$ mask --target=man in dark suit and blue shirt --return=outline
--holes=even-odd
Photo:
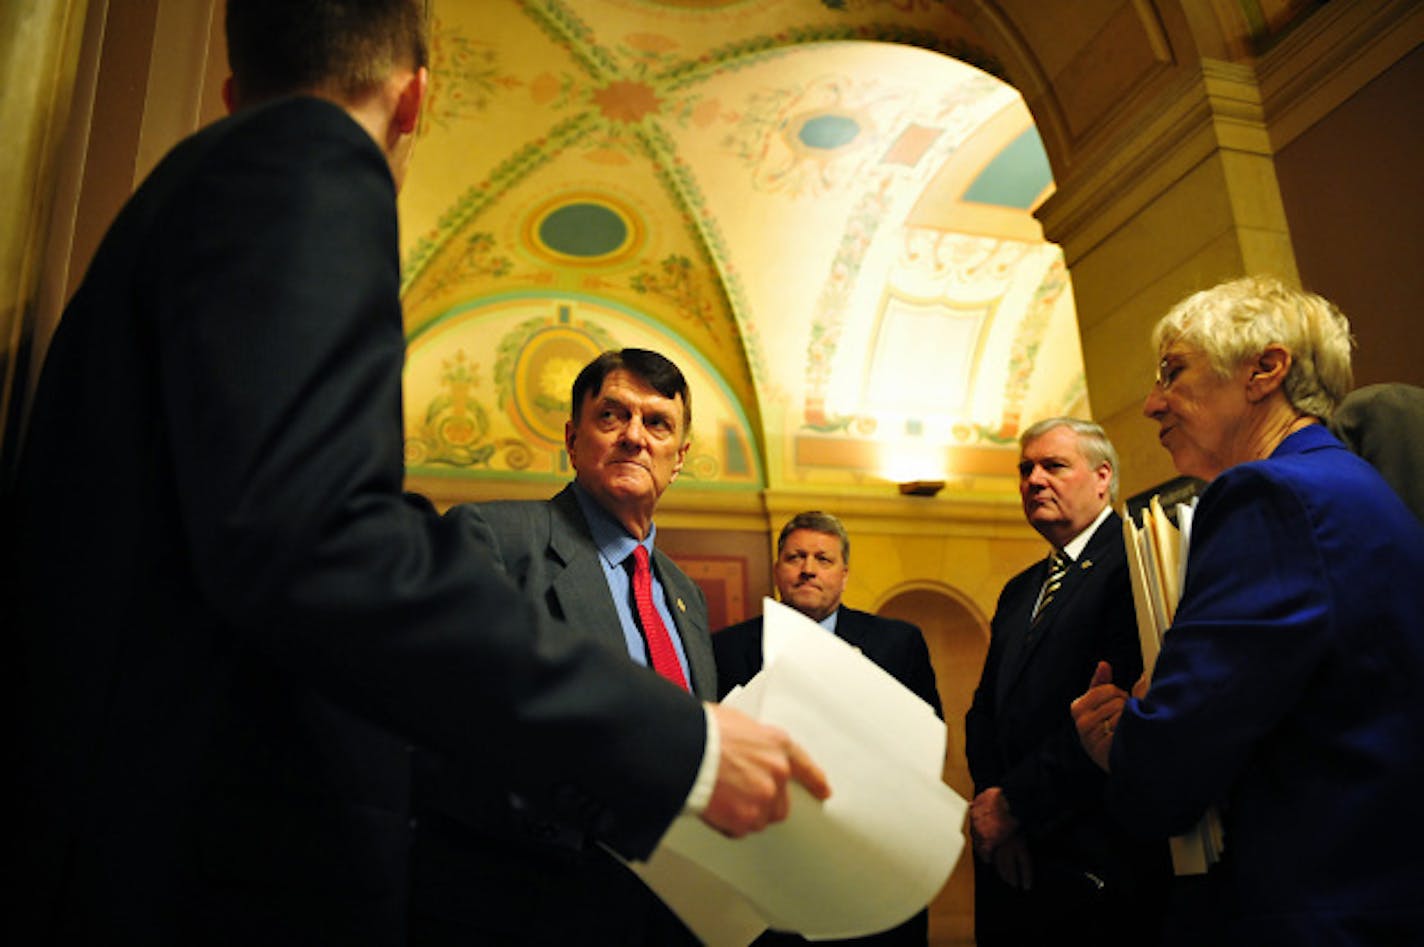
[[[1026,519],[1051,545],[1051,555],[1012,578],[1001,593],[991,625],[991,639],[982,676],[966,719],[966,754],[976,789],[970,820],[976,855],[976,941],[982,947],[1089,943],[1113,935],[1153,944],[1170,871],[1165,843],[1143,844],[1124,835],[1100,805],[1104,779],[1078,744],[1069,707],[1100,660],[1109,660],[1125,687],[1141,674],[1142,661],[1120,518],[1111,508],[1117,485],[1117,453],[1098,424],[1069,418],[1052,418],[1034,424],[1021,435],[1020,492]]]
[[[846,529],[837,517],[821,511],[807,511],[790,518],[779,534],[773,574],[780,600],[853,646],[933,708],[942,717],[941,703],[927,646],[919,629],[910,623],[889,619],[846,607],[841,602],[848,574],[850,543]],[[763,618],[759,616],[717,632],[712,640],[717,663],[718,691],[723,697],[735,686],[747,683],[763,666]],[[819,943],[869,945],[877,947],[922,947],[927,942],[928,910],[890,930],[863,938]],[[756,943],[761,946],[807,943],[801,937],[779,932],[766,932]]]
[[[525,800],[577,822],[629,857],[644,857],[682,810],[736,835],[786,815],[786,779],[801,778],[823,795],[821,776],[784,736],[636,669],[588,636],[566,633],[529,605],[461,526],[402,489],[401,373],[405,346],[400,305],[396,199],[428,84],[423,0],[227,0],[230,117],[191,136],[169,153],[117,216],[58,327],[39,381],[4,526],[15,620],[6,625],[13,657],[11,872],[17,896],[4,922],[11,943],[396,946],[406,942],[412,739],[508,779]]]
[[[656,546],[655,505],[679,473],[690,445],[691,394],[681,370],[658,352],[629,348],[604,353],[584,367],[573,383],[565,444],[576,478],[548,501],[499,501],[458,506],[452,513],[494,556],[496,562],[540,613],[596,635],[609,648],[709,701],[716,696],[716,677],[703,592]],[[683,925],[641,881],[598,846],[590,833],[510,800],[510,787],[424,755],[415,786],[418,819],[412,911],[414,940],[423,944],[498,943],[669,947],[697,942]],[[658,614],[644,621],[638,602],[639,558],[647,563],[648,601]]]

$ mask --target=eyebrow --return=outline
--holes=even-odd
[[[599,396],[596,401],[589,402],[596,412],[608,409],[614,409],[631,414],[635,410],[629,403],[612,395],[603,394]],[[676,413],[659,407],[640,410],[645,423],[665,423],[675,429],[677,428]]]
[[[618,408],[627,410],[627,405],[621,400],[609,395],[602,395],[595,401],[591,403],[595,410],[600,410],[606,408]]]

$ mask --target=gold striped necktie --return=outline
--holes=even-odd
[[[1033,614],[1032,620],[1036,622],[1047,606],[1061,587],[1071,561],[1067,556],[1056,551],[1051,555],[1049,572],[1041,593],[1039,601]]]

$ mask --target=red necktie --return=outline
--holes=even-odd
[[[652,597],[652,580],[647,549],[639,543],[634,550],[633,592],[638,613],[638,618],[647,642],[653,667],[657,672],[686,690],[689,688],[669,633],[654,605]]]

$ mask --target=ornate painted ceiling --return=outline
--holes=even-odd
[[[958,495],[1002,495],[1012,482],[1018,430],[1040,416],[1088,411],[1072,295],[1061,255],[1030,214],[1053,189],[1047,158],[1021,96],[993,74],[1002,72],[949,4],[929,0],[434,0],[433,89],[401,206],[407,331],[407,455],[412,474],[456,479],[566,480],[562,435],[572,377],[598,350],[624,346],[654,347],[680,363],[693,390],[693,444],[683,481],[701,489],[885,490],[887,481],[943,478]]]

